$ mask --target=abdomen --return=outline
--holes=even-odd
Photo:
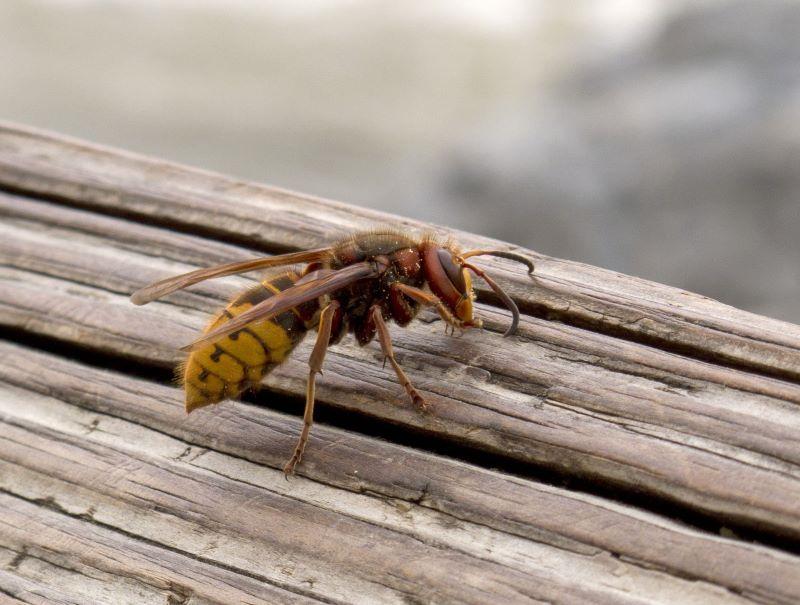
[[[189,355],[180,372],[186,395],[185,404],[188,412],[198,408],[237,396],[247,389],[256,387],[268,372],[283,361],[302,339],[307,331],[306,324],[295,310],[288,310],[268,320],[256,322],[239,331]],[[216,328],[260,302],[293,285],[300,278],[296,273],[291,272],[267,280],[238,296],[209,324],[204,333]]]

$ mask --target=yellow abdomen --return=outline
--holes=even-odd
[[[256,387],[269,371],[283,361],[295,346],[301,341],[307,330],[306,324],[294,310],[290,310],[264,321],[254,322],[241,330],[189,355],[181,370],[181,376],[186,395],[185,403],[187,412],[225,399],[234,398],[247,389]],[[217,327],[262,301],[292,286],[300,277],[295,273],[291,272],[265,281],[235,298],[205,329],[204,334]]]

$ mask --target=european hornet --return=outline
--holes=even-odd
[[[473,316],[474,293],[470,272],[484,279],[513,315],[505,337],[516,332],[520,314],[515,303],[487,273],[466,261],[475,256],[491,255],[524,263],[531,275],[535,267],[529,258],[502,250],[473,250],[461,253],[453,242],[438,243],[432,235],[416,239],[395,231],[383,230],[356,234],[328,247],[239,262],[194,271],[154,283],[135,292],[130,299],[139,306],[204,280],[273,267],[305,263],[305,268],[271,277],[239,295],[212,320],[199,339],[182,348],[190,354],[179,370],[186,397],[185,402],[187,412],[237,396],[247,389],[257,387],[264,376],[286,358],[310,329],[317,328],[317,338],[310,357],[303,427],[295,451],[283,470],[288,477],[303,455],[313,418],[316,373],[320,373],[328,346],[339,341],[347,332],[352,332],[360,345],[366,345],[377,335],[385,360],[389,362],[415,407],[425,410],[426,404],[394,357],[387,321],[391,319],[403,327],[415,317],[422,306],[433,307],[452,330],[482,326],[481,320]]]

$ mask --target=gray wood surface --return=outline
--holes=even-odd
[[[325,243],[351,229],[390,223],[412,231],[426,228],[408,221],[5,124],[0,127],[0,258],[0,357],[0,593],[21,602],[195,603],[361,602],[394,603],[589,602],[793,603],[800,599],[800,350],[800,327],[739,311],[703,297],[580,264],[538,255],[535,280],[506,260],[483,259],[525,311],[516,338],[501,338],[509,317],[485,291],[478,309],[488,329],[450,338],[429,313],[407,328],[391,328],[399,361],[433,407],[427,416],[410,409],[392,373],[382,368],[379,347],[343,342],[331,350],[317,388],[322,411],[335,426],[317,424],[298,476],[287,483],[280,472],[299,430],[309,339],[245,402],[228,402],[184,416],[180,392],[163,381],[177,354],[224,301],[251,280],[238,277],[198,285],[146,307],[133,307],[128,293],[147,282],[195,267]],[[454,233],[465,246],[488,244],[483,237]]]

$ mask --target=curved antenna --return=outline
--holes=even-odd
[[[468,263],[463,263],[462,266],[470,270],[483,279],[500,298],[503,303],[512,313],[512,323],[503,335],[505,338],[516,333],[518,326],[520,314],[517,305],[495,281],[482,270]]]
[[[460,258],[464,259],[475,256],[488,255],[515,261],[523,264],[527,266],[529,275],[534,272],[534,264],[531,259],[523,255],[508,251],[498,250],[486,250],[476,249],[460,255]]]

